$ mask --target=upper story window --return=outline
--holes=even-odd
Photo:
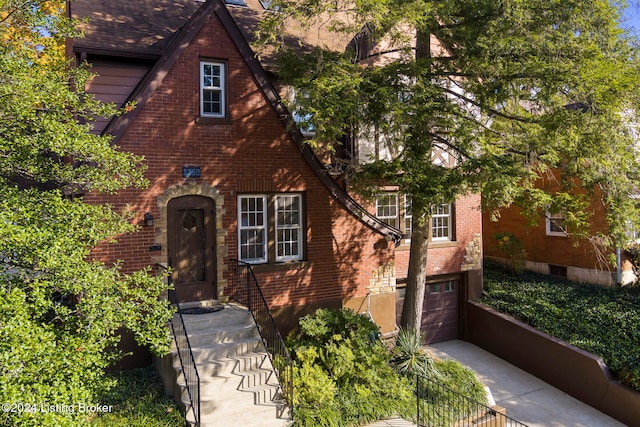
[[[280,193],[282,194],[258,195],[238,195],[238,255],[240,260],[256,264],[265,263],[275,259],[276,262],[295,261],[303,259],[304,242],[304,216],[302,195],[298,193]]]
[[[552,236],[567,236],[566,227],[566,223],[565,216],[563,212],[553,212],[547,211],[546,216],[546,234]]]
[[[412,229],[412,203],[411,196],[391,192],[380,195],[376,199],[376,216],[384,222],[402,231],[406,240],[410,240]],[[430,240],[436,242],[454,241],[454,209],[452,204],[441,204],[433,206],[431,210],[430,227]]]
[[[376,217],[393,227],[399,228],[398,193],[387,193],[376,197]]]
[[[305,110],[302,106],[296,104],[295,100],[301,97],[306,100],[310,99],[308,94],[299,92],[292,89],[289,95],[293,108],[291,112],[294,121],[302,133],[304,137],[313,137],[316,133],[316,129],[312,121],[313,115]]]
[[[226,78],[225,64],[221,62],[206,62],[204,61],[200,63],[200,115],[204,117],[224,118],[226,114],[226,90],[225,86]]]
[[[404,200],[404,227],[403,231],[404,237],[407,240],[411,238],[412,224],[412,201],[411,196],[405,194],[403,198]]]
[[[440,204],[432,206],[431,225],[431,239],[435,241],[448,241],[453,240],[452,225],[452,213],[451,204]]]

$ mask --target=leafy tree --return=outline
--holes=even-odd
[[[81,195],[86,192],[112,192],[127,187],[144,185],[142,159],[117,150],[108,138],[90,134],[92,118],[114,113],[113,107],[101,104],[83,91],[89,70],[72,65],[64,55],[64,37],[75,35],[72,22],[65,17],[63,0],[0,0],[0,107],[0,402],[5,403],[0,418],[1,425],[80,425],[87,415],[80,412],[79,404],[95,404],[98,394],[110,386],[104,375],[105,369],[120,356],[116,348],[121,327],[133,332],[138,342],[159,353],[168,351],[168,338],[165,325],[171,314],[168,304],[157,297],[166,287],[161,280],[143,271],[132,274],[123,274],[117,265],[111,267],[90,259],[91,249],[98,244],[135,229],[125,217],[106,206],[84,204]]]
[[[315,0],[275,0],[270,7],[279,12],[268,15],[261,24],[260,42],[275,49],[279,76],[303,95],[291,107],[317,131],[312,143],[342,140],[345,134],[353,134],[385,144],[392,157],[375,159],[359,167],[353,179],[354,188],[366,194],[381,181],[396,186],[412,198],[412,226],[410,262],[402,326],[414,330],[419,325],[425,285],[429,218],[432,205],[452,202],[463,194],[482,191],[484,208],[498,216],[499,208],[517,204],[532,218],[563,210],[571,235],[587,237],[590,213],[587,207],[594,194],[606,210],[610,226],[608,243],[621,245],[626,220],[639,218],[630,195],[635,191],[639,169],[629,123],[635,123],[640,81],[635,41],[618,26],[621,3],[612,1],[482,0],[365,0],[354,2]],[[327,30],[352,41],[345,51],[336,51],[303,37],[298,44],[290,42],[292,28]],[[441,150],[454,160],[450,166],[432,162],[434,150]]]

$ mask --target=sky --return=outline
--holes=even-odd
[[[632,29],[637,36],[640,36],[640,0],[633,0],[628,2],[629,4],[625,11],[624,16],[625,21],[622,25],[626,28],[628,27]]]

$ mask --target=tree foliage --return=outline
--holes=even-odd
[[[170,316],[170,306],[157,297],[167,287],[161,280],[143,271],[132,274],[123,274],[117,265],[110,266],[91,260],[90,252],[97,244],[134,230],[127,218],[110,207],[84,203],[80,194],[91,191],[109,192],[144,184],[142,159],[117,150],[107,137],[90,134],[92,118],[114,113],[113,107],[101,104],[83,91],[89,74],[87,68],[74,66],[64,55],[65,36],[75,35],[72,22],[64,16],[64,1],[20,0],[0,0],[0,141],[0,401],[11,405],[0,414],[0,423],[4,425],[80,425],[87,415],[79,412],[79,404],[96,404],[96,397],[109,386],[103,371],[121,356],[116,349],[121,328],[130,329],[140,343],[159,353],[168,351],[168,337],[165,325]]]
[[[632,195],[637,189],[639,167],[629,125],[637,123],[639,84],[638,52],[631,37],[618,27],[621,3],[604,0],[549,1],[543,0],[462,0],[426,1],[366,0],[355,2],[312,0],[275,0],[271,7],[276,11],[261,23],[261,43],[277,47],[280,77],[306,96],[297,98],[291,109],[304,111],[316,130],[315,141],[339,141],[345,133],[382,143],[392,156],[375,158],[358,169],[352,182],[363,192],[381,180],[412,196],[413,230],[406,305],[416,303],[416,312],[411,317],[419,316],[422,299],[416,301],[411,295],[423,293],[427,242],[425,231],[431,205],[452,202],[462,194],[482,192],[484,208],[495,216],[503,206],[518,205],[531,217],[543,218],[546,213],[564,211],[571,235],[586,237],[591,213],[587,207],[593,196],[605,207],[609,219],[611,244],[622,244],[627,219],[638,220]],[[297,27],[331,32],[352,38],[346,50],[337,51],[319,43],[314,46],[291,44],[289,29]],[[432,162],[433,150],[442,150],[455,161],[450,166]]]

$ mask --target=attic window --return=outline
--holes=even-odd
[[[224,63],[214,62],[200,62],[200,115],[203,117],[224,118],[226,113],[226,99],[225,86],[226,76]]]
[[[225,0],[225,3],[229,5],[239,6],[243,6],[245,7],[247,6],[244,0]]]

